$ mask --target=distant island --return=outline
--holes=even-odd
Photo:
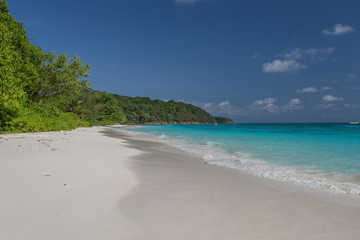
[[[18,22],[9,12],[7,1],[0,1],[0,58],[1,62],[0,69],[0,132],[31,132],[69,130],[79,127],[85,127],[97,125],[126,124],[185,124],[208,123],[232,123],[232,119],[221,117],[214,117],[201,108],[181,102],[156,100],[145,97],[130,97],[92,90],[89,82],[85,80],[89,75],[91,65],[84,65],[78,56],[70,57],[66,54],[45,53],[41,48],[31,44],[22,23]]]

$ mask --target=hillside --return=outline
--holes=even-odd
[[[30,132],[68,130],[83,126],[102,125],[120,123],[136,124],[159,123],[215,123],[217,119],[198,107],[188,104],[171,101],[167,102],[138,97],[133,98],[92,90],[91,85],[86,79],[89,75],[91,66],[83,63],[78,56],[70,57],[65,53],[56,54],[52,52],[47,53],[30,42],[22,23],[18,22],[9,12],[7,2],[3,0],[0,5],[0,132]]]
[[[161,100],[152,100],[146,97],[137,97],[133,98],[124,96],[114,95],[123,109],[128,123],[140,124],[149,123],[169,123],[173,124],[180,123],[212,123],[216,122],[216,119],[208,113],[202,109],[193,105],[180,102],[170,101],[166,102]]]
[[[152,100],[147,97],[130,97],[96,91],[89,89],[82,94],[82,95],[78,100],[76,106],[70,109],[82,119],[90,123],[90,125],[100,125],[120,123],[129,124],[174,124],[209,123],[232,123],[231,119],[219,117],[214,117],[202,109],[193,105],[181,102],[156,100]]]

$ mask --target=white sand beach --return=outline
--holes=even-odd
[[[168,240],[184,239],[188,240],[217,239],[221,240],[238,239],[360,239],[360,207],[335,203],[310,192],[302,192],[283,189],[264,183],[261,179],[246,174],[238,170],[206,164],[198,157],[159,143],[135,138],[105,127],[95,127],[62,132],[0,135],[0,239],[14,240],[27,239],[33,240],[54,239],[76,240],[81,239]]]
[[[122,216],[119,206],[120,199],[124,198],[138,182],[133,172],[128,169],[127,165],[130,157],[137,155],[139,151],[126,147],[124,141],[103,136],[99,131],[103,128],[94,127],[67,132],[34,133],[24,134],[0,135],[0,159],[0,239],[8,240],[17,239],[79,239],[131,239],[131,233],[135,231],[136,226]]]

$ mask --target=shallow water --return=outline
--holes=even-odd
[[[220,124],[216,126],[212,125],[177,125],[143,126],[126,130],[155,135],[161,141],[190,152],[200,153],[208,163],[216,164],[241,169],[257,176],[299,184],[319,189],[355,194],[360,194],[360,125],[336,124]]]

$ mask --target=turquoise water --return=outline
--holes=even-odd
[[[184,150],[202,154],[205,160],[210,163],[238,168],[259,176],[302,184],[310,187],[331,189],[337,191],[360,194],[360,126],[344,124],[229,124],[220,124],[216,125],[176,125],[144,126],[127,130],[156,135],[159,140],[178,147]]]

